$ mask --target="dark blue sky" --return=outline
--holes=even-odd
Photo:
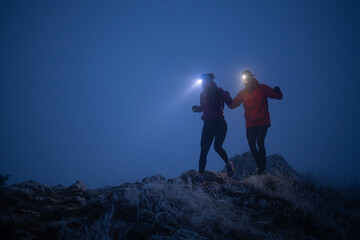
[[[266,139],[267,154],[280,153],[297,171],[321,169],[341,178],[357,176],[360,168],[359,145],[360,33],[360,1],[257,1],[163,1],[0,1],[0,174],[12,174],[12,182],[32,179],[47,184],[70,184],[79,178],[92,187],[118,184],[124,181],[134,181],[157,173],[174,178],[189,169],[197,169],[202,125],[199,114],[192,113],[191,106],[199,103],[200,87],[190,89],[201,73],[212,72],[216,75],[215,82],[234,96],[242,87],[239,76],[244,69],[251,69],[261,83],[280,86],[284,94],[283,101],[268,100],[272,123]],[[228,134],[224,146],[230,156],[248,151],[245,130],[244,111],[242,106],[234,110],[225,109],[225,117],[228,123]],[[225,165],[213,149],[209,152],[207,169],[220,170]]]

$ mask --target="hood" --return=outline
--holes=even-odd
[[[203,91],[206,95],[207,94],[215,89],[217,89],[217,86],[215,82],[211,82],[210,87],[206,89],[203,89]]]

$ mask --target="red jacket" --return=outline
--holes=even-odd
[[[243,103],[244,108],[245,112],[244,114],[246,122],[246,127],[250,127],[255,126],[266,124],[270,126],[271,124],[270,119],[270,115],[268,111],[268,102],[267,97],[281,100],[283,96],[282,92],[278,93],[274,92],[272,88],[265,84],[260,84],[255,78],[255,85],[252,92],[246,89],[244,89],[237,94],[229,108],[233,109],[239,106]]]

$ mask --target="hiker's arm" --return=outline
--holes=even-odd
[[[221,91],[223,101],[228,105],[228,106],[232,104],[233,100],[231,97],[229,92],[227,91],[222,90],[224,89],[219,88],[220,93]]]
[[[273,88],[270,87],[266,85],[265,88],[266,95],[270,98],[281,100],[283,98],[283,94],[278,86],[276,86]]]
[[[233,100],[231,104],[227,106],[231,109],[234,109],[238,107],[242,104],[243,101],[241,92],[239,92]]]
[[[202,94],[200,94],[200,106],[194,105],[192,107],[192,111],[195,112],[202,112]]]

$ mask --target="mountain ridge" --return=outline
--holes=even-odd
[[[69,187],[58,186],[48,186],[32,181],[27,181],[0,188],[0,239],[168,239],[310,239],[360,239],[359,227],[360,205],[360,190],[356,187],[350,196],[325,186],[319,186],[292,168],[280,154],[267,156],[267,174],[258,176],[252,173],[257,169],[249,151],[231,158],[238,173],[232,178],[228,177],[225,169],[218,172],[209,170],[204,173],[205,184],[199,186],[195,181],[198,174],[197,170],[189,170],[175,178],[167,179],[160,174],[143,178],[142,181],[95,189],[87,189],[82,181],[77,181]]]

